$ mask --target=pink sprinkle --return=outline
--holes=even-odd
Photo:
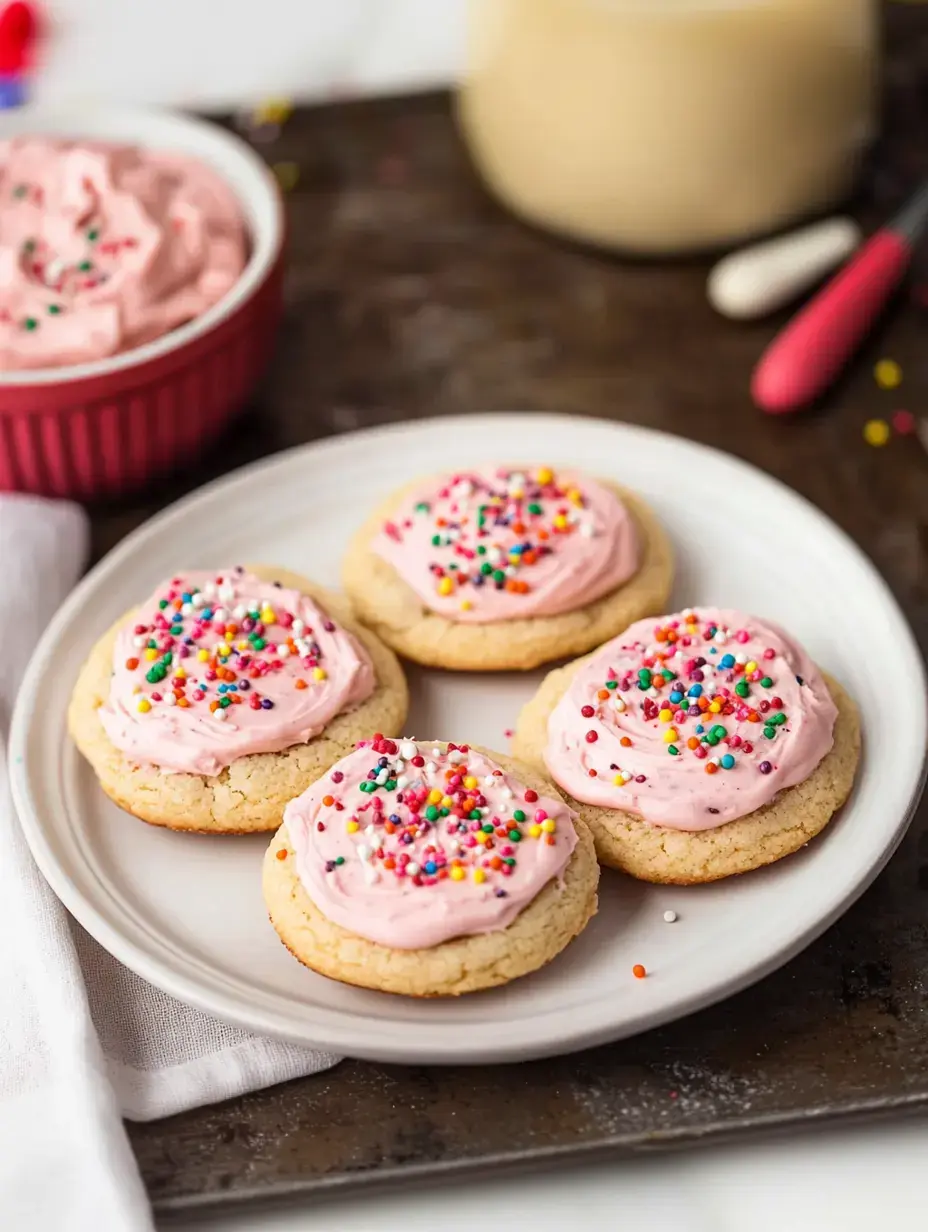
[[[535,812],[534,817],[535,822],[540,824],[547,819],[547,813],[544,809],[540,809]]]
[[[913,434],[916,428],[916,419],[911,411],[900,409],[893,413],[891,419],[892,425],[896,432],[901,435],[909,435]]]
[[[508,739],[512,738],[515,733],[513,729],[504,729],[504,736]]]
[[[749,640],[749,633],[743,629],[736,632],[736,641],[740,644],[746,644]]]
[[[763,654],[763,658],[766,660],[772,660],[775,656],[775,652],[773,648],[766,648]]]
[[[697,758],[701,760],[706,758],[708,754],[706,749],[704,745],[699,745],[693,752]]]

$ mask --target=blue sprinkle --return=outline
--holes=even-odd
[[[390,814],[389,817],[390,822],[395,824],[399,824],[401,820],[400,816],[396,814]]]
[[[695,729],[697,734],[702,734],[705,730],[704,724],[698,724]]]
[[[213,612],[211,608],[204,608],[201,613],[201,618],[204,620],[208,620],[212,618]]]
[[[735,667],[735,658],[730,654],[725,654],[720,661],[720,666],[724,669],[729,669]]]
[[[430,875],[434,874],[437,870],[437,865],[432,861],[430,861],[425,864],[424,869],[425,872]]]
[[[688,691],[687,696],[697,698],[701,696],[703,692],[703,686],[699,684],[694,684]]]
[[[182,595],[182,603],[190,603],[192,600],[192,595],[188,592],[184,592]]]
[[[223,695],[227,690],[228,686],[225,684],[220,684],[218,687],[218,692]]]
[[[230,684],[226,686],[226,691],[230,693],[234,693],[238,691],[238,688],[236,684]]]
[[[264,698],[261,702],[262,708],[269,710],[270,709],[274,708],[274,703],[268,698]]]
[[[711,655],[715,655],[718,653],[717,648],[713,646],[713,647],[710,648],[709,653]]]
[[[721,766],[725,769],[730,769],[735,765],[735,760],[733,756],[729,754],[724,754],[721,759]]]
[[[678,691],[674,691],[669,695],[669,700],[675,704],[680,703],[683,699],[683,694]]]

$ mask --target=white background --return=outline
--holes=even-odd
[[[231,1232],[351,1232],[362,1229],[422,1230],[508,1227],[542,1232],[582,1222],[588,1227],[655,1232],[864,1232],[925,1227],[924,1163],[928,1155],[928,1128],[916,1121],[887,1127],[799,1134],[786,1143],[715,1149],[629,1163],[560,1170],[521,1180],[472,1180],[427,1190],[333,1204],[303,1204],[299,1210],[274,1214],[265,1212],[171,1226]],[[51,0],[43,6],[51,22],[51,34],[32,93],[48,102],[104,100],[210,107],[238,106],[273,95],[321,101],[330,96],[426,88],[450,79],[459,64],[463,0]]]
[[[46,0],[42,7],[50,24],[41,66],[34,80],[34,97],[46,102],[106,100],[216,108],[234,106],[275,95],[315,101],[332,93],[398,92],[411,88],[427,88],[448,80],[458,65],[464,0]]]

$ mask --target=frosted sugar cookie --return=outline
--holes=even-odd
[[[379,738],[362,744],[286,807],[283,825],[268,847],[264,868],[264,891],[271,921],[286,946],[306,967],[343,982],[414,996],[454,995],[505,983],[549,963],[585,926],[596,910],[598,871],[590,833],[542,776],[506,757],[464,745]]]
[[[671,546],[660,525],[641,498],[611,482],[549,467],[488,466],[431,477],[400,491],[375,512],[353,539],[343,566],[343,583],[359,617],[400,654],[426,665],[465,670],[528,669],[560,657],[583,653],[645,615],[662,610],[669,594],[673,570]]]
[[[825,827],[850,792],[859,756],[860,735],[857,708],[841,686],[817,668],[799,644],[775,624],[737,612],[702,608],[636,623],[593,654],[550,673],[519,717],[514,746],[518,755],[547,771],[593,832],[600,861],[648,881],[684,883],[710,881],[770,863],[798,849]]]
[[[148,600],[109,630],[94,648],[77,681],[69,711],[69,730],[109,797],[146,822],[186,830],[233,833],[276,829],[286,804],[371,730],[399,730],[407,714],[407,686],[395,657],[375,636],[352,621],[343,601],[295,574],[268,567],[180,573],[162,583]]]

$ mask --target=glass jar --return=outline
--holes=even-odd
[[[467,61],[458,99],[459,122],[480,172],[494,193],[525,219],[578,240],[610,247],[659,254],[727,245],[832,206],[848,193],[875,127],[877,39],[876,0],[469,0]]]

